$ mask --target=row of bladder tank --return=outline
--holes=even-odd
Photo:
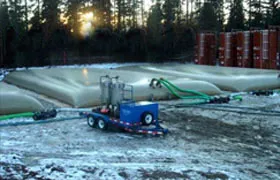
[[[273,28],[275,29],[259,30],[242,31],[232,32],[224,32],[220,33],[218,39],[216,33],[210,32],[202,32],[197,34],[196,42],[195,64],[212,65],[220,64],[220,66],[237,67],[255,68],[268,69],[280,69],[280,32],[279,28]],[[219,43],[217,48],[217,38]]]

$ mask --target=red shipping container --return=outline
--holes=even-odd
[[[254,68],[260,68],[262,67],[261,62],[261,32],[256,30],[256,31],[253,32],[253,60]]]
[[[196,64],[205,65],[214,65],[216,61],[215,60],[216,55],[215,48],[215,34],[213,33],[198,33],[196,37],[197,44],[195,48],[195,62]]]
[[[244,33],[242,32],[237,32],[237,66],[239,67],[243,67],[243,63],[244,47]]]
[[[261,35],[261,59],[262,63],[261,64],[261,68],[265,69],[269,69],[270,65],[268,64],[270,64],[269,57],[270,46],[269,37],[269,30],[263,30]]]
[[[280,71],[280,30],[278,30],[278,36],[277,40],[278,38],[277,49],[278,49],[277,52],[277,57],[276,59],[277,63],[276,61],[277,66],[277,70],[278,68]]]
[[[244,46],[243,53],[243,67],[250,68],[251,68],[253,64],[252,55],[252,46],[253,42],[252,33],[249,31],[245,31],[244,34],[244,44],[243,48]]]
[[[263,69],[268,68],[270,67],[269,58],[269,31],[267,30],[263,30],[261,31],[254,31],[254,45],[253,49],[254,67],[257,68],[261,68]]]
[[[237,55],[237,66],[240,67],[244,67],[248,68],[252,67],[252,43],[251,32],[249,31],[245,31],[243,32],[237,32],[237,49],[236,47]]]
[[[194,62],[196,64],[198,64],[198,56],[199,52],[198,47],[198,43],[197,43],[199,38],[199,34],[196,34],[196,43],[194,49],[195,49]]]
[[[206,52],[205,43],[205,33],[201,33],[197,34],[197,39],[196,37],[197,45],[197,49],[195,61],[196,64],[206,64],[206,54],[205,50]]]
[[[225,33],[220,33],[219,42],[220,46],[219,44],[219,49],[218,49],[219,51],[219,55],[218,53],[219,57],[219,63],[221,66],[225,66]]]
[[[211,33],[207,33],[206,36],[206,45],[207,49],[206,53],[207,59],[208,60],[207,65],[216,65],[216,41],[215,34]]]
[[[231,51],[231,55],[230,59],[231,59],[230,61],[232,62],[232,66],[235,67],[237,66],[237,54],[236,50],[237,44],[237,36],[236,32],[232,32],[231,35],[230,42],[231,40],[231,47],[230,45]]]
[[[232,32],[229,32],[225,33],[221,33],[220,36],[220,40],[219,57],[220,65],[225,66],[235,66],[237,65],[237,61],[236,59],[237,55],[236,48],[237,39],[236,33]]]
[[[275,30],[269,30],[269,63],[268,68],[271,69],[277,69],[277,61],[278,42],[277,44],[278,38],[278,32]]]

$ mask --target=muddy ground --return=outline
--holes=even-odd
[[[178,108],[171,106],[179,101],[160,102],[160,120],[171,132],[165,136],[157,137],[126,133],[113,129],[105,132],[90,128],[87,124],[85,119],[81,119],[50,123],[11,127],[0,127],[0,179],[125,179],[227,179],[258,180],[269,179],[273,180],[280,179],[280,116],[253,115],[188,107],[184,108]],[[261,97],[251,96],[246,96],[242,102],[233,102],[229,105],[240,106],[260,107],[272,110],[280,110],[280,96]],[[73,112],[60,116],[74,116]]]

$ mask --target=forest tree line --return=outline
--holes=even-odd
[[[157,62],[170,59],[189,59],[193,54],[195,39],[195,33],[199,31],[213,31],[218,33],[222,31],[230,31],[234,29],[245,30],[252,28],[266,28],[271,25],[280,25],[280,5],[279,0],[164,0],[152,0],[152,4],[148,9],[145,5],[145,0],[1,0],[0,5],[0,67],[37,66],[69,63],[92,63],[96,61],[95,57],[114,57],[110,60],[122,59],[127,60],[145,60]],[[83,22],[88,18],[92,18],[91,22]]]

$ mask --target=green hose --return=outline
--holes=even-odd
[[[163,84],[172,94],[178,98],[183,99],[201,99],[205,100],[205,102],[209,100],[210,99],[209,97],[201,96],[184,96],[180,95],[173,89],[171,88],[174,86],[170,87],[171,85],[164,81],[160,80],[158,81]],[[190,92],[186,90],[188,93]],[[181,92],[183,92],[182,90]]]
[[[163,82],[165,82],[166,83],[178,91],[181,92],[193,94],[200,96],[205,97],[209,99],[210,99],[210,96],[204,93],[199,92],[197,91],[189,90],[185,90],[178,87],[167,80],[162,78],[158,81]]]
[[[12,114],[8,115],[0,116],[0,121],[2,121],[14,118],[25,117],[31,117],[35,114],[32,112],[25,112],[27,113]]]
[[[241,101],[243,100],[243,97],[240,95],[236,95],[231,97],[233,98],[231,99]]]
[[[163,85],[176,97],[180,99],[197,99],[201,101],[195,102],[187,102],[184,104],[188,105],[203,104],[208,103],[212,100],[216,98],[208,95],[207,94],[192,90],[185,90],[178,87],[167,80],[163,78],[159,78],[161,79],[153,79],[155,80],[159,82],[159,83]],[[231,99],[241,101],[243,100],[242,96],[238,95],[235,95],[231,97]],[[194,95],[182,96],[184,95],[179,95],[179,93],[185,93],[192,94]]]

